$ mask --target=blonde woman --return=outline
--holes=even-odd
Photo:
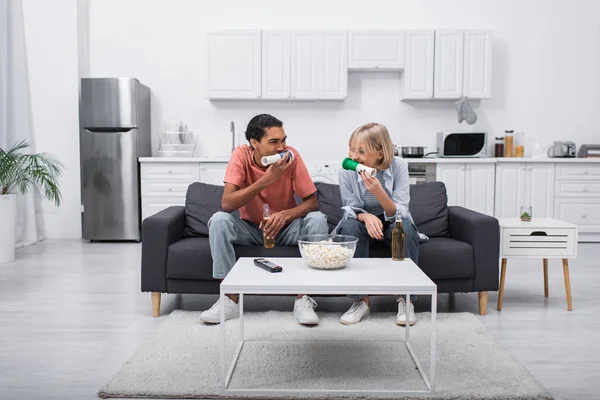
[[[351,235],[359,238],[354,257],[369,257],[369,245],[391,246],[391,237],[396,214],[401,214],[405,235],[405,255],[418,264],[419,240],[418,232],[409,211],[409,190],[408,163],[400,157],[394,157],[394,150],[388,130],[385,126],[377,123],[367,123],[357,128],[352,134],[349,141],[349,157],[359,163],[377,170],[376,176],[372,177],[366,173],[358,174],[354,171],[342,170],[339,177],[344,217],[338,228],[338,234]],[[351,307],[341,318],[342,324],[356,324],[370,312],[370,300],[368,295],[349,295],[354,301]],[[415,325],[416,319],[412,303],[406,304],[405,297],[400,296],[396,324],[405,325],[409,321],[410,325]]]

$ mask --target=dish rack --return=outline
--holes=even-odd
[[[158,134],[159,138],[159,145],[157,153],[157,157],[194,157],[196,146],[196,134],[189,131],[185,132],[171,131],[166,131]]]

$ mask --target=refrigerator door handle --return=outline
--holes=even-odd
[[[85,131],[92,134],[97,133],[126,133],[136,128],[84,128]]]

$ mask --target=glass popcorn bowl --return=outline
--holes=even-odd
[[[301,235],[298,239],[298,244],[301,255],[304,261],[312,268],[326,270],[331,270],[344,268],[353,257],[358,240],[356,237],[345,235]]]

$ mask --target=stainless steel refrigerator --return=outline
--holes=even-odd
[[[82,220],[83,239],[94,241],[141,241],[141,232],[140,171],[138,157],[146,157],[151,155],[151,126],[150,89],[133,78],[83,78],[81,82],[80,105],[80,141]]]

